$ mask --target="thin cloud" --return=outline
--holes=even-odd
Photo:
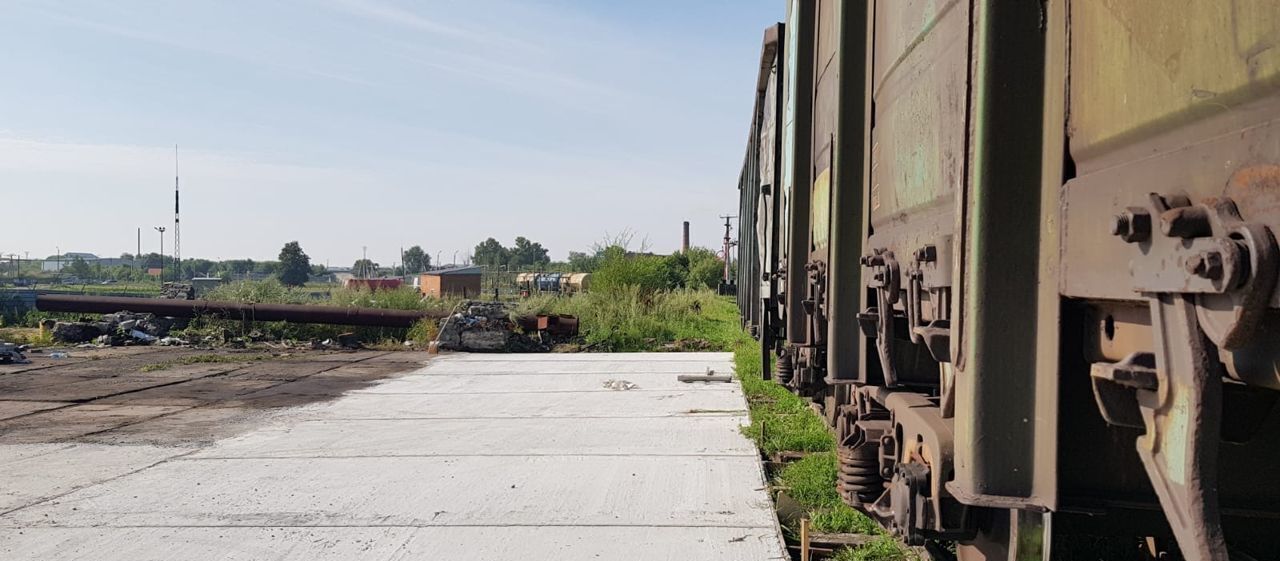
[[[201,54],[224,58],[247,64],[291,72],[364,87],[383,87],[379,83],[334,71],[318,69],[296,64],[277,62],[263,56],[263,50],[252,53],[243,53],[211,46],[207,43],[195,42],[84,18],[48,9],[42,6],[27,6],[31,11],[51,20],[65,25],[140,42],[144,42]]]
[[[495,32],[471,28],[465,28],[448,24],[396,6],[368,0],[332,0],[331,4],[334,8],[349,14],[371,20],[437,35],[487,44],[501,44],[522,49],[535,48],[534,44],[512,38]]]

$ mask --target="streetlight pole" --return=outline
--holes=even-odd
[[[164,279],[164,273],[166,264],[165,261],[165,256],[163,248],[164,234],[166,228],[162,226],[153,228],[159,233],[159,253],[161,262],[160,281],[163,285]]]

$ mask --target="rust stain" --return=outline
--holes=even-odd
[[[1276,219],[1280,219],[1280,165],[1272,164],[1258,164],[1239,169],[1230,178],[1225,189],[1224,195],[1233,199],[1236,203],[1243,218],[1250,221],[1260,221],[1265,223],[1274,224]]]

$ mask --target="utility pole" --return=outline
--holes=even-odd
[[[137,229],[137,248],[134,259],[135,263],[135,269],[139,272],[141,272],[143,263],[141,255],[141,229],[139,226]]]
[[[164,280],[165,262],[165,255],[163,251],[164,232],[167,230],[164,226],[154,227],[154,229],[159,232],[160,253],[159,253],[161,262],[160,273],[160,281],[163,285]]]
[[[730,284],[730,253],[732,248],[738,244],[732,240],[731,231],[731,219],[737,218],[737,216],[727,215],[720,216],[725,220],[725,235],[723,241],[724,268],[723,281],[725,285]]]

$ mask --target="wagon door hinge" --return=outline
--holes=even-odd
[[[1186,561],[1228,561],[1221,523],[1217,485],[1218,450],[1221,438],[1223,379],[1227,372],[1217,353],[1243,347],[1254,336],[1275,288],[1280,252],[1270,231],[1263,225],[1243,222],[1232,200],[1223,198],[1204,204],[1192,204],[1186,197],[1151,194],[1149,205],[1129,207],[1112,220],[1112,234],[1139,248],[1129,266],[1134,288],[1150,301],[1155,353],[1135,353],[1119,363],[1097,363],[1092,368],[1095,396],[1108,423],[1145,429],[1136,447]]]

